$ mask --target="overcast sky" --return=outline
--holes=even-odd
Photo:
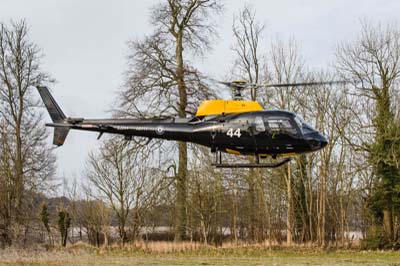
[[[66,115],[73,117],[99,118],[108,116],[117,90],[122,85],[123,73],[126,68],[127,41],[143,37],[151,31],[149,23],[149,8],[162,1],[108,0],[25,0],[0,0],[0,22],[7,22],[12,20],[26,19],[30,27],[30,39],[43,49],[45,56],[43,62],[43,69],[51,74],[58,82],[51,88],[56,99]],[[267,48],[270,40],[275,38],[286,39],[294,37],[300,45],[307,65],[310,69],[326,67],[334,60],[335,45],[343,41],[350,41],[355,39],[360,30],[360,19],[367,18],[375,22],[396,22],[400,12],[400,0],[253,0],[246,3],[251,3],[256,11],[258,20],[266,25],[263,48]],[[220,19],[221,24],[218,30],[220,38],[206,59],[199,60],[198,65],[201,71],[215,78],[224,77],[232,65],[232,52],[230,48],[233,42],[231,27],[233,16],[246,2],[239,0],[225,0],[225,10]],[[58,176],[64,176],[81,175],[89,151],[96,148],[100,144],[95,133],[71,131],[64,145],[56,150],[58,161]]]

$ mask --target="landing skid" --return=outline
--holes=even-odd
[[[226,163],[222,163],[222,156],[220,151],[216,151],[215,163],[212,163],[212,166],[214,166],[217,168],[276,168],[281,166],[291,161],[291,158],[285,158],[282,160],[275,163],[260,163],[259,161],[259,157],[260,156],[256,155],[256,163],[242,163],[236,164]]]

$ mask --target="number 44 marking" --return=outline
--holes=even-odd
[[[226,134],[232,138],[233,136],[237,136],[239,139],[241,136],[240,128],[239,128],[234,131],[233,127],[232,129],[231,127],[227,132]]]

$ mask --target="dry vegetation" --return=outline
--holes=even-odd
[[[361,265],[400,265],[400,253],[392,251],[381,252],[377,251],[351,251],[329,252],[318,249],[313,250],[298,248],[294,248],[283,250],[269,250],[262,246],[240,247],[226,247],[217,249],[209,246],[207,247],[189,243],[181,243],[177,244],[158,242],[145,245],[138,243],[134,245],[128,245],[123,248],[119,247],[97,248],[81,243],[62,249],[55,249],[51,251],[37,250],[22,250],[8,249],[0,251],[0,265],[115,265],[229,265]]]

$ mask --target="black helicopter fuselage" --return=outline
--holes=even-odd
[[[280,110],[266,110],[228,114],[210,115],[188,119],[175,119],[175,118],[160,120],[132,119],[94,119],[72,118],[66,117],[46,87],[38,87],[39,92],[53,122],[45,125],[55,128],[53,143],[59,146],[63,144],[70,129],[99,132],[99,138],[104,133],[109,133],[122,135],[129,139],[136,137],[145,137],[149,139],[161,139],[194,143],[210,147],[212,152],[225,152],[236,154],[263,156],[270,156],[275,157],[282,154],[296,154],[315,151],[320,149],[327,145],[327,140],[319,132],[308,125],[294,113]]]
[[[323,148],[327,143],[326,139],[319,133],[306,124],[293,113],[285,111],[276,110],[224,115],[220,115],[209,117],[186,119],[147,120],[125,119],[69,119],[62,123],[52,123],[47,126],[66,127],[71,129],[110,133],[122,135],[129,139],[135,136],[178,141],[190,142],[210,147],[212,151],[221,151],[236,154],[244,154],[274,155],[300,153],[310,152]]]

